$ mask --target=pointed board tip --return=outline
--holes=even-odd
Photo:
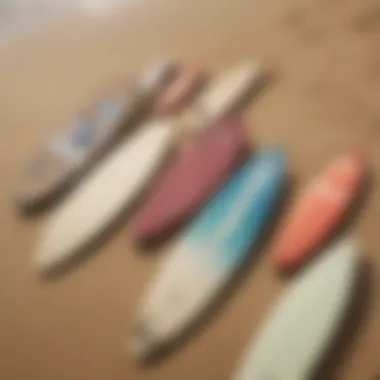
[[[272,262],[274,267],[278,270],[282,272],[287,273],[293,272],[299,270],[304,264],[304,260],[300,261],[297,256],[295,258],[293,255],[289,254],[281,247],[272,246],[274,247],[269,251],[269,255],[273,258]],[[330,244],[326,247],[320,247],[317,249],[322,256],[331,254],[331,252],[339,251],[341,255],[347,256],[352,259],[354,259],[358,256],[355,254],[358,250],[356,240],[352,236],[346,235],[341,237],[337,240]],[[323,261],[323,258],[319,259]],[[308,258],[305,259],[308,261]]]
[[[274,146],[267,147],[260,151],[258,157],[261,157],[261,159],[268,160],[274,163],[279,163],[284,169],[285,171],[286,161],[286,152],[284,148],[279,145],[272,145]]]
[[[41,275],[45,275],[52,271],[55,267],[56,265],[54,258],[50,255],[49,255],[45,252],[40,250],[35,256],[34,261],[34,268],[35,266],[37,272]]]
[[[139,360],[146,360],[150,358],[156,350],[156,346],[150,338],[148,332],[144,329],[138,324],[135,328],[130,339],[126,343],[126,348],[128,352],[129,352]]]
[[[33,265],[38,274],[42,276],[47,276],[53,272],[62,264],[64,256],[62,257],[60,253],[53,249],[51,245],[46,243],[46,241],[42,241],[37,247],[33,256],[34,258]]]

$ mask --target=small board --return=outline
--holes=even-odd
[[[202,213],[195,219],[166,259],[144,296],[130,343],[130,349],[139,357],[148,357],[166,346],[188,329],[216,298],[233,277],[251,253],[250,248],[259,238],[263,228],[275,208],[276,202],[281,194],[285,178],[285,161],[283,151],[278,147],[266,149],[255,158],[251,158],[246,164],[206,206]]]
[[[309,268],[298,277],[286,292],[247,348],[236,375],[231,378],[237,380],[282,380],[286,379],[299,380],[311,380],[315,374],[318,366],[341,324],[350,303],[356,283],[359,266],[357,247],[353,241],[347,238],[340,241],[329,249]]]
[[[179,65],[176,61],[169,59],[162,59],[156,61],[153,65],[151,64],[143,70],[143,75],[138,79],[137,84],[137,88],[140,95],[148,100],[148,102],[153,104],[155,100],[162,92],[171,81],[174,80],[179,70]]]
[[[144,112],[147,102],[150,102],[153,95],[157,96],[158,92],[173,74],[177,67],[173,61],[159,63],[153,67],[136,82],[132,81],[125,85],[111,90],[100,99],[83,111],[64,132],[53,137],[33,156],[23,174],[16,193],[16,203],[25,209],[37,209],[42,205],[47,204],[65,191],[70,184],[91,168],[108,150],[114,146],[127,130],[134,126],[139,114]]]
[[[158,115],[164,115],[172,112],[178,110],[193,97],[194,97],[204,84],[206,80],[206,72],[200,68],[195,66],[185,66],[180,68],[175,78],[167,87],[154,103],[153,108],[154,113]]]
[[[186,220],[189,216],[194,214],[227,179],[242,161],[243,157],[247,150],[246,137],[243,123],[237,119],[229,119],[214,126],[204,134],[184,147],[174,159],[159,180],[152,188],[146,201],[138,211],[132,220],[132,234],[137,240],[145,242],[155,240],[169,233]]]
[[[35,255],[39,271],[48,272],[65,263],[72,258],[104,231],[137,196],[146,185],[163,162],[165,157],[173,142],[171,124],[167,119],[150,121],[144,126],[130,139],[126,141],[110,154],[74,191],[58,208],[47,222]]]
[[[195,102],[183,115],[183,123],[187,129],[196,131],[201,130],[206,126],[217,122],[231,115],[242,101],[251,93],[256,85],[258,85],[263,75],[261,67],[259,63],[254,61],[242,63],[223,73],[212,81],[197,98]]]
[[[271,252],[273,256],[276,267],[286,270],[293,270],[299,267],[312,253],[316,253],[318,249],[332,233],[344,218],[355,197],[359,193],[364,177],[366,166],[364,156],[361,152],[354,151],[346,153],[335,160],[323,171],[304,192],[295,203],[274,242]]]

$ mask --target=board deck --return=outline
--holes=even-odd
[[[68,184],[79,178],[79,174],[89,170],[94,163],[113,147],[126,131],[135,125],[134,122],[139,114],[144,112],[147,103],[162,90],[163,85],[169,80],[177,68],[176,63],[169,61],[156,64],[143,74],[141,78],[136,80],[130,80],[125,84],[109,90],[91,105],[82,111],[69,127],[64,128],[63,132],[48,140],[45,144],[32,158],[22,176],[15,196],[17,204],[26,209],[35,208],[52,200],[66,188]]]
[[[238,380],[288,380],[311,380],[323,356],[337,331],[351,301],[359,266],[357,247],[351,239],[343,239],[329,249],[306,271],[299,276],[286,292],[253,339],[248,345],[242,361],[236,374],[231,379]]]
[[[39,271],[46,272],[68,261],[102,232],[136,197],[162,163],[173,142],[171,129],[172,123],[164,119],[149,122],[137,132],[131,139],[126,141],[107,157],[105,161],[83,181],[56,211],[47,223],[35,256]]]
[[[229,119],[214,126],[203,135],[183,148],[174,159],[159,180],[152,188],[146,201],[138,211],[132,220],[132,234],[138,241],[151,241],[170,232],[192,215],[209,199],[213,192],[228,178],[241,162],[244,154],[247,150],[246,137],[243,122],[238,119]]]
[[[345,216],[355,197],[359,192],[365,176],[366,163],[363,153],[358,151],[352,151],[342,155],[333,161],[312,183],[300,196],[296,201],[288,216],[273,245],[272,253],[276,267],[283,269],[296,269],[321,247],[322,243],[331,235]]]
[[[188,130],[201,131],[206,126],[217,122],[230,115],[236,108],[250,93],[262,78],[263,73],[260,64],[255,61],[251,61],[242,63],[223,73],[211,82],[200,95],[195,102],[183,116],[183,122]]]
[[[283,151],[278,147],[268,149],[259,154],[257,158],[251,158],[247,163],[207,205],[201,214],[195,219],[166,259],[145,294],[140,309],[130,345],[130,349],[139,357],[146,357],[168,344],[190,326],[202,314],[228,283],[250,254],[249,248],[258,240],[263,227],[274,210],[278,198],[282,190],[285,178],[285,160]]]

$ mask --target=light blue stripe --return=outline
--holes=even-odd
[[[256,157],[251,158],[247,163],[208,204],[203,211],[190,227],[189,232],[185,235],[184,242],[192,247],[192,251],[208,256],[211,262],[216,263],[220,269],[225,270],[237,265],[248,255],[250,246],[258,239],[263,227],[274,210],[285,181],[285,155],[282,149],[278,147],[273,147],[265,150]]]

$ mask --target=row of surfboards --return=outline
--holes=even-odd
[[[249,153],[244,122],[236,116],[239,104],[258,84],[263,72],[255,62],[247,62],[232,69],[201,89],[205,76],[200,69],[181,69],[173,62],[161,62],[152,72],[121,92],[121,97],[107,99],[84,113],[77,124],[65,135],[55,137],[35,158],[26,173],[18,200],[24,208],[37,205],[61,190],[69,182],[78,181],[47,222],[35,254],[39,271],[48,272],[72,259],[88,246],[143,192],[143,198],[132,216],[132,235],[136,240],[151,241],[171,232],[181,224],[193,217],[154,277],[142,300],[129,346],[138,357],[148,357],[167,347],[194,324],[220,294],[255,250],[265,227],[275,213],[287,181],[286,153],[277,146],[262,149],[255,154]],[[320,256],[297,278],[247,349],[245,358],[233,378],[241,380],[285,379],[302,380],[309,379],[336,331],[349,305],[359,266],[358,249],[352,237],[344,237],[323,250],[323,246],[344,219],[354,199],[363,185],[367,166],[364,154],[357,150],[344,153],[335,159],[296,199],[269,248],[269,254],[278,269],[295,271],[313,256]],[[82,175],[109,146],[115,146],[87,175]],[[175,129],[182,129],[187,139],[175,143]],[[168,160],[164,158],[175,144],[177,149]],[[127,136],[122,133],[136,125],[136,131]],[[183,109],[197,89],[198,93],[187,108]],[[151,115],[145,122],[142,115]]]

